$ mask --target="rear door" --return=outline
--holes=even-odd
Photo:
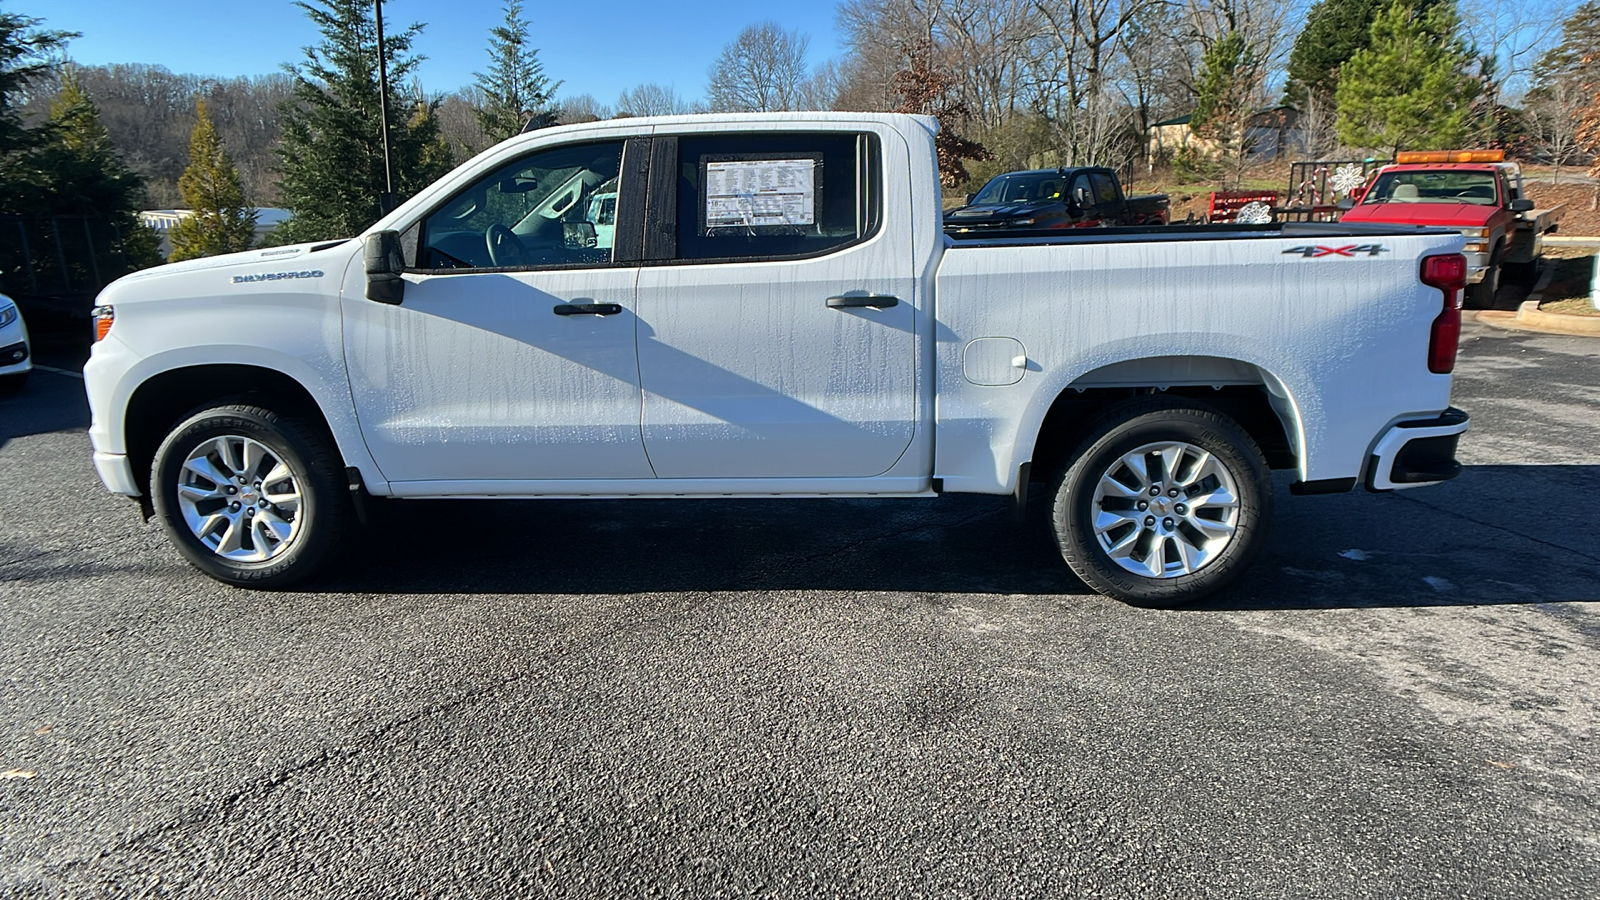
[[[759,478],[868,477],[889,471],[911,443],[916,418],[916,337],[910,216],[885,217],[882,184],[910,180],[909,151],[900,134],[882,125],[826,132],[799,122],[793,128],[730,134],[686,128],[655,137],[643,267],[638,281],[638,357],[643,394],[643,446],[660,478]]]

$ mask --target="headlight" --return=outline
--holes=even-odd
[[[1008,224],[1016,226],[1030,226],[1036,224],[1036,219],[1032,218],[1024,218],[1013,220]]]
[[[17,320],[19,314],[16,305],[8,304],[4,306],[0,306],[0,328],[8,326]]]
[[[1483,239],[1488,237],[1490,232],[1490,228],[1459,228],[1458,231],[1468,238],[1474,238]]]

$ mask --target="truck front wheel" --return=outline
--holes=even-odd
[[[1500,249],[1497,245],[1492,253],[1482,280],[1478,284],[1468,285],[1466,289],[1464,307],[1472,309],[1492,309],[1501,278]]]
[[[1256,443],[1232,419],[1203,406],[1158,397],[1123,404],[1103,415],[1054,481],[1053,527],[1062,556],[1078,577],[1098,592],[1140,607],[1171,607],[1197,600],[1228,585],[1244,571],[1259,551],[1271,510],[1272,491],[1268,467]]]
[[[339,458],[325,437],[309,424],[252,405],[225,405],[199,411],[178,425],[163,442],[154,457],[150,490],[156,514],[170,540],[190,563],[214,578],[230,584],[262,588],[280,588],[302,579],[319,569],[339,547],[351,514],[348,488],[341,483]]]

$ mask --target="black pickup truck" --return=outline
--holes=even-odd
[[[1073,167],[1013,172],[995,176],[978,191],[968,196],[966,205],[945,213],[944,226],[947,233],[961,234],[975,231],[1053,229],[1105,226],[1165,225],[1169,220],[1169,199],[1166,194],[1125,198],[1114,169],[1099,167]]]

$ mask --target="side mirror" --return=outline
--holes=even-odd
[[[1533,210],[1535,207],[1533,200],[1526,198],[1520,198],[1511,201],[1509,205],[1509,209],[1514,212],[1525,212]]]
[[[370,300],[391,305],[398,305],[402,302],[405,285],[402,275],[404,268],[404,260],[398,231],[386,230],[367,236],[364,248],[364,258],[367,281],[365,296]]]
[[[1351,196],[1346,196],[1337,201],[1336,207],[1341,210],[1351,210],[1355,204],[1355,199]]]
[[[975,192],[970,192],[965,195],[965,201],[964,205],[971,205],[977,195]]]

